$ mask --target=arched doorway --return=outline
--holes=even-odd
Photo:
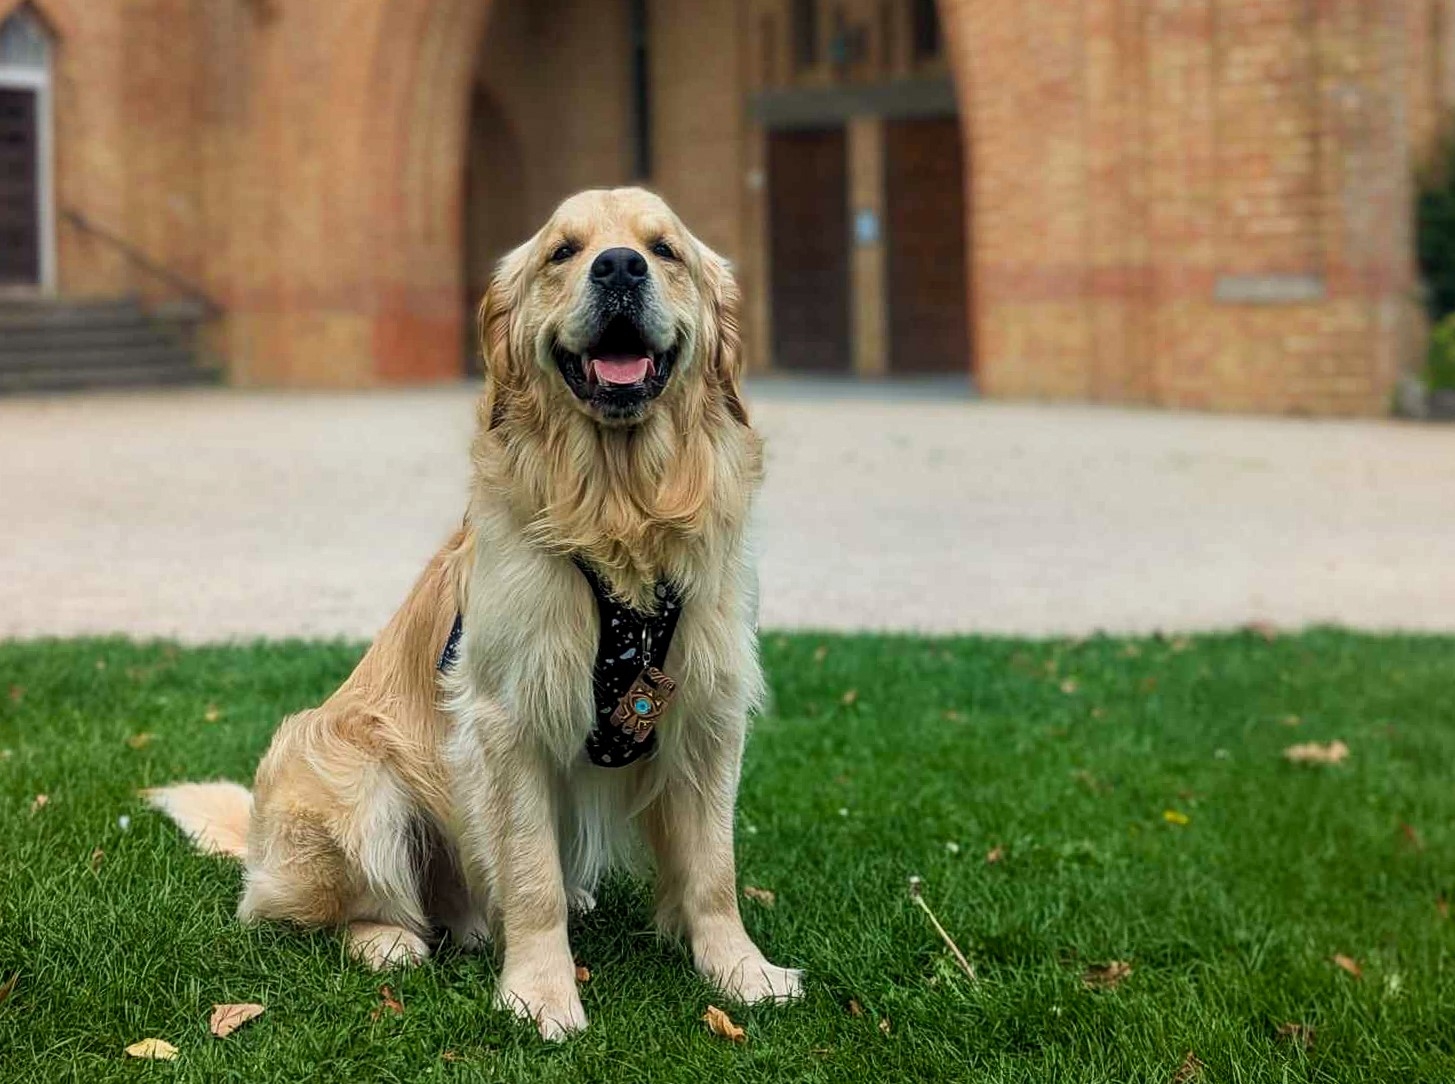
[[[28,3],[0,21],[0,288],[55,288],[55,216],[53,176],[52,38],[47,27]]]

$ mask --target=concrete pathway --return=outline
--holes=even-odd
[[[1455,629],[1455,429],[1388,422],[1321,422],[975,402],[951,385],[876,394],[862,386],[764,382],[752,388],[756,421],[769,441],[769,478],[759,509],[765,627],[924,629],[1032,634],[1201,629],[1264,621],[1287,627],[1328,621],[1368,628]],[[0,638],[116,632],[199,641],[292,636],[369,638],[462,512],[475,388],[288,395],[209,390],[0,400]]]

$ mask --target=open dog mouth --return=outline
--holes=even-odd
[[[578,355],[557,344],[554,351],[556,364],[572,394],[608,419],[629,419],[640,415],[647,403],[658,396],[665,387],[675,358],[675,348],[657,352],[651,348],[634,321],[628,315],[618,314],[609,319],[594,342]]]

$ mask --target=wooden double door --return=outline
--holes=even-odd
[[[895,374],[966,373],[970,365],[965,248],[966,216],[961,135],[957,117],[890,118],[884,122],[884,211],[880,227],[885,248],[890,372]],[[854,242],[845,127],[770,131],[768,139],[768,224],[774,366],[788,370],[848,373],[852,368],[851,319],[851,249]]]

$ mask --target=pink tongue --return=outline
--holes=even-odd
[[[645,380],[651,365],[651,359],[647,357],[633,357],[615,355],[591,359],[597,379],[603,383],[618,385],[628,385],[640,383]]]

